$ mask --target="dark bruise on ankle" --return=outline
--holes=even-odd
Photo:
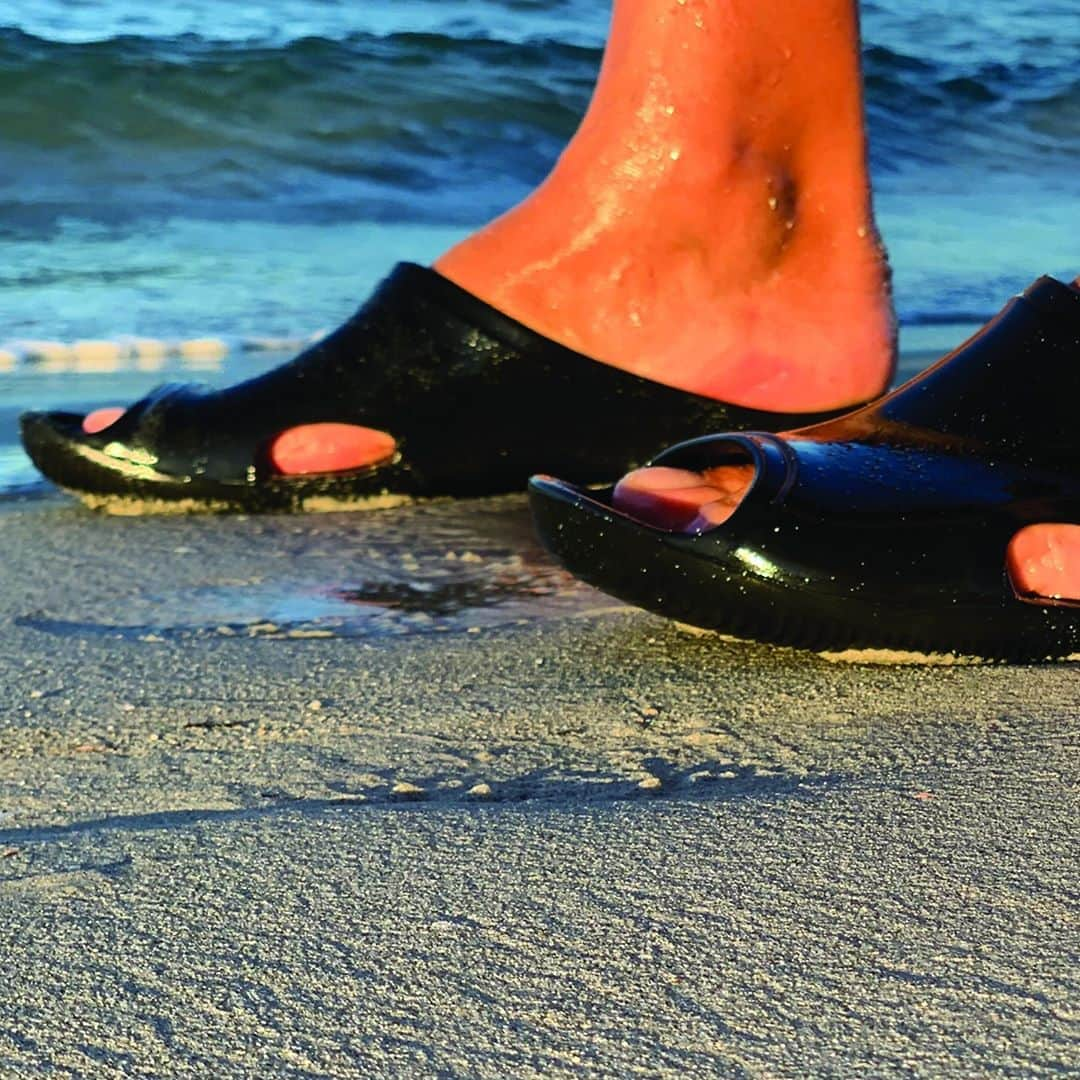
[[[769,211],[774,215],[776,231],[775,259],[779,260],[790,245],[798,222],[798,203],[799,189],[795,178],[785,166],[778,166],[767,182]]]

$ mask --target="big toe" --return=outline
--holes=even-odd
[[[655,527],[671,531],[698,532],[720,525],[732,515],[752,483],[754,472],[753,465],[733,465],[702,472],[657,466],[635,470],[622,479],[616,487],[613,498],[615,507],[628,515]]]

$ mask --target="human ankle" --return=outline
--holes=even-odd
[[[548,180],[525,202],[442,258],[436,269],[533,328],[600,360],[674,386],[756,408],[810,412],[855,404],[884,390],[892,371],[893,329],[885,263],[872,218],[866,166],[854,11],[846,0],[757,3],[735,0],[748,19],[721,27],[722,5],[704,2],[677,5],[619,2],[600,84],[583,124]]]

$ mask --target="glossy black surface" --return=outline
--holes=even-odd
[[[527,329],[429,269],[401,263],[348,323],[294,360],[260,377],[216,393],[185,384],[162,387],[132,407],[115,425],[93,436],[81,432],[81,415],[31,412],[22,418],[23,444],[44,475],[70,490],[94,494],[208,502],[250,510],[292,509],[314,495],[345,499],[389,493],[416,495],[495,493],[518,489],[538,470],[553,471],[580,482],[609,478],[646,459],[670,442],[712,428],[789,428],[813,418],[748,410],[676,390],[593,361]],[[275,475],[266,454],[272,439],[287,428],[319,422],[351,423],[386,431],[398,440],[398,459],[381,467],[303,477]]]
[[[696,536],[661,532],[613,509],[610,490],[586,492],[547,476],[533,479],[530,495],[538,527],[548,548],[578,576],[630,602],[693,624],[766,641],[816,648],[877,647],[1034,659],[1080,653],[1080,603],[1039,603],[1016,597],[1005,569],[1009,541],[1026,524],[1080,522],[1080,292],[1044,277],[959,350],[879,402],[840,418],[780,437],[761,433],[708,437],[675,447],[657,458],[657,464],[700,471],[729,461],[754,462],[756,478],[743,502],[726,524]]]

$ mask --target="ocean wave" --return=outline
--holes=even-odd
[[[54,42],[87,43],[128,36],[169,40],[187,34],[213,37],[217,40],[277,47],[308,36],[337,40],[356,32],[384,35],[406,32],[438,33],[457,38],[486,37],[518,42],[543,38],[581,45],[602,46],[609,12],[605,3],[592,0],[387,0],[360,4],[353,0],[257,0],[225,4],[218,0],[188,0],[167,4],[149,4],[141,0],[19,0],[18,9],[0,15],[0,26],[7,25]]]
[[[544,176],[586,106],[600,60],[601,49],[537,36],[524,40],[409,32],[297,38],[279,46],[208,39],[191,34],[171,38],[126,36],[86,43],[56,42],[11,28],[0,32],[0,228],[40,227],[67,215],[109,222],[176,213],[323,221],[362,214],[373,220],[468,222],[490,215]],[[933,166],[1037,171],[1080,164],[1080,78],[1057,50],[1016,49],[1009,64],[994,49],[936,57],[871,43],[864,52],[873,169],[879,175]]]
[[[0,141],[53,149],[116,137],[161,147],[232,144],[240,128],[257,130],[272,145],[277,132],[324,140],[381,138],[392,130],[476,118],[487,122],[513,117],[528,125],[561,129],[576,118],[593,82],[601,50],[551,41],[509,42],[486,38],[456,38],[434,33],[352,34],[340,40],[309,36],[275,47],[212,41],[190,35],[168,40],[128,36],[84,44],[55,43],[13,30],[0,31]]]
[[[1058,165],[1075,167],[1080,160],[1080,79],[1074,65],[1036,64],[1029,60],[1010,64],[986,57],[953,57],[947,64],[876,45],[864,49],[864,76],[874,165],[889,171],[913,165],[977,165],[996,170],[1037,170]]]
[[[305,38],[279,48],[212,42],[189,36],[176,40],[129,38],[86,44],[57,44],[16,31],[0,32],[0,219],[28,222],[71,213],[104,219],[198,207],[224,215],[281,213],[317,220],[342,212],[410,218],[417,193],[432,195],[425,212],[435,220],[465,220],[478,210],[453,210],[470,186],[491,202],[494,187],[530,183],[542,176],[577,123],[595,77],[599,51],[557,42],[516,43],[428,34],[352,35],[345,39]],[[444,202],[437,197],[442,188],[455,193]]]

